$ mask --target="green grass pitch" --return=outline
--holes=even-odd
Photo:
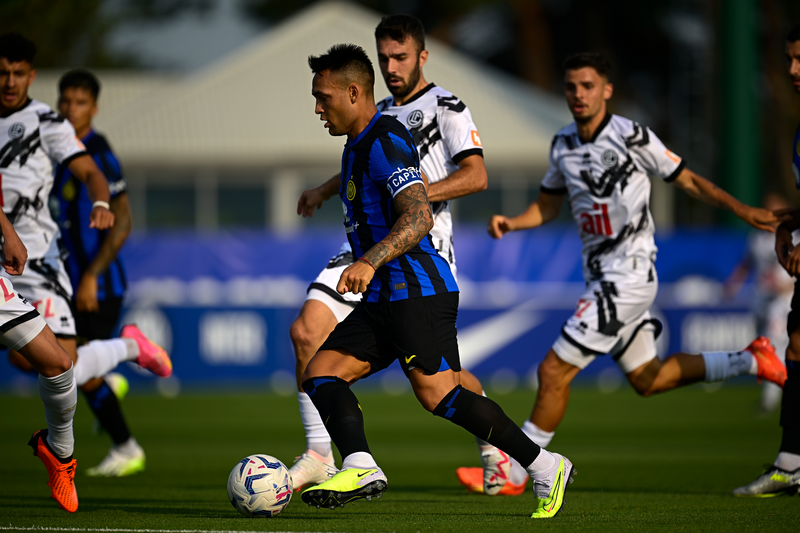
[[[111,441],[91,433],[92,416],[81,398],[75,423],[80,507],[76,514],[61,512],[49,497],[46,472],[25,444],[33,430],[44,426],[40,400],[0,395],[1,424],[0,443],[0,531],[36,528],[82,531],[132,530],[405,532],[554,531],[705,531],[800,531],[800,498],[737,499],[729,491],[759,475],[762,463],[774,460],[780,436],[776,415],[764,418],[755,415],[759,392],[755,386],[730,385],[712,394],[698,386],[643,400],[628,389],[602,395],[593,389],[575,387],[567,417],[550,448],[571,457],[579,474],[567,493],[564,511],[553,520],[530,520],[535,501],[529,489],[524,496],[491,498],[466,492],[456,481],[454,471],[457,466],[479,464],[474,438],[459,428],[424,411],[411,394],[390,396],[355,387],[363,408],[372,451],[389,478],[389,487],[382,500],[359,501],[337,510],[309,508],[297,494],[281,516],[271,519],[244,519],[233,509],[226,497],[226,479],[235,462],[252,453],[271,453],[290,465],[305,445],[295,398],[260,394],[185,394],[175,399],[133,394],[122,402],[130,426],[147,453],[147,470],[120,480],[88,478],[82,472],[102,460]],[[529,391],[494,397],[518,423],[526,419],[534,397]]]

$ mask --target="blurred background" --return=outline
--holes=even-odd
[[[459,332],[463,362],[497,392],[535,385],[535,369],[571,313],[583,287],[578,234],[566,209],[552,226],[493,242],[484,231],[491,213],[517,214],[536,198],[553,133],[572,120],[561,95],[561,61],[570,53],[592,49],[610,57],[615,93],[610,109],[650,127],[695,170],[749,204],[760,205],[766,194],[795,206],[798,199],[790,164],[793,134],[800,118],[800,101],[788,82],[784,64],[784,39],[789,29],[800,22],[800,2],[784,0],[669,0],[597,2],[586,0],[367,0],[359,2],[317,2],[306,0],[6,0],[0,4],[3,31],[19,31],[38,44],[38,75],[30,95],[55,107],[59,75],[76,66],[94,70],[102,83],[96,129],[106,135],[124,167],[134,219],[134,232],[123,250],[130,287],[123,321],[134,321],[174,355],[175,376],[155,383],[128,367],[124,371],[139,388],[174,396],[184,387],[253,385],[292,395],[294,359],[287,331],[304,299],[306,287],[344,240],[339,205],[332,199],[313,219],[302,219],[294,213],[298,196],[338,172],[343,139],[329,137],[314,114],[306,58],[342,41],[362,45],[377,65],[373,31],[382,14],[411,13],[421,18],[428,32],[426,78],[464,99],[481,133],[489,179],[489,190],[454,202],[456,256],[462,293]],[[723,214],[653,179],[652,209],[656,222],[661,288],[654,312],[666,325],[659,352],[741,349],[765,329],[758,305],[779,271],[754,273],[746,261],[750,231]],[[611,391],[623,382],[612,362],[603,357],[583,373],[586,382]],[[0,389],[35,395],[35,380],[15,370],[0,360]],[[393,392],[406,391],[401,372],[396,368],[368,380]],[[380,77],[376,82],[376,99],[389,95]]]

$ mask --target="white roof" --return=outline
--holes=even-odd
[[[373,31],[381,15],[348,3],[326,2],[317,4],[276,27],[233,54],[193,74],[181,78],[129,72],[98,73],[103,85],[96,128],[106,134],[125,165],[214,166],[338,166],[345,137],[331,138],[314,113],[314,100],[310,93],[312,77],[307,64],[307,55],[324,53],[333,43],[356,43],[366,50],[376,66],[376,101],[389,94],[378,71]],[[496,168],[540,168],[546,166],[551,137],[571,119],[562,97],[536,89],[492,68],[486,67],[431,37],[426,42],[430,55],[424,70],[426,79],[455,93],[469,106],[483,142],[487,165]],[[51,104],[55,101],[57,73],[41,73],[31,90],[31,95]]]

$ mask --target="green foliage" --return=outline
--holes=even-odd
[[[83,472],[103,459],[109,445],[108,437],[91,435],[92,415],[81,399],[76,420],[78,472],[76,478],[81,507],[77,513],[68,516],[49,497],[46,472],[25,444],[33,430],[45,426],[39,398],[0,397],[0,409],[5,415],[0,440],[0,525],[26,527],[287,531],[324,531],[471,532],[537,530],[542,531],[705,531],[796,531],[799,498],[739,499],[730,496],[731,489],[751,481],[760,473],[760,465],[773,459],[780,435],[776,415],[764,419],[755,416],[759,388],[728,386],[711,395],[699,386],[644,400],[628,389],[607,396],[576,386],[567,416],[551,447],[574,460],[578,474],[568,493],[564,512],[553,520],[533,523],[529,517],[533,509],[533,495],[491,498],[466,492],[457,483],[453,472],[457,466],[479,464],[474,439],[459,428],[424,411],[410,394],[397,397],[357,390],[372,451],[389,478],[389,488],[381,501],[360,501],[334,511],[306,507],[297,494],[281,516],[266,521],[241,518],[227,501],[225,487],[229,471],[239,459],[253,453],[269,453],[289,464],[305,445],[295,398],[256,394],[187,394],[175,399],[129,394],[123,404],[130,427],[147,452],[147,468],[143,473],[120,479],[87,478]],[[534,394],[521,392],[495,398],[519,423],[527,416]]]

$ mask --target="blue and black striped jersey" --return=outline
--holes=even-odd
[[[51,211],[61,230],[62,243],[68,252],[68,256],[64,262],[74,288],[77,288],[80,279],[99,251],[107,232],[89,228],[92,202],[89,198],[86,185],[75,178],[66,166],[60,165],[56,168],[53,188],[51,194]],[[127,192],[127,185],[118,161],[104,137],[91,130],[83,140],[87,151],[108,180],[112,199],[118,195]],[[98,300],[102,301],[111,298],[118,298],[124,295],[127,283],[124,268],[121,260],[118,256],[109,266],[107,271],[98,277]]]
[[[399,216],[393,204],[393,199],[396,194],[414,183],[422,183],[418,154],[410,134],[402,124],[392,117],[376,113],[369,124],[360,134],[345,145],[342,161],[341,183],[339,193],[344,205],[345,225],[347,236],[355,256],[359,257],[388,235]],[[379,268],[363,296],[363,302],[387,302],[459,291],[447,261],[437,254],[429,233],[416,247]]]

